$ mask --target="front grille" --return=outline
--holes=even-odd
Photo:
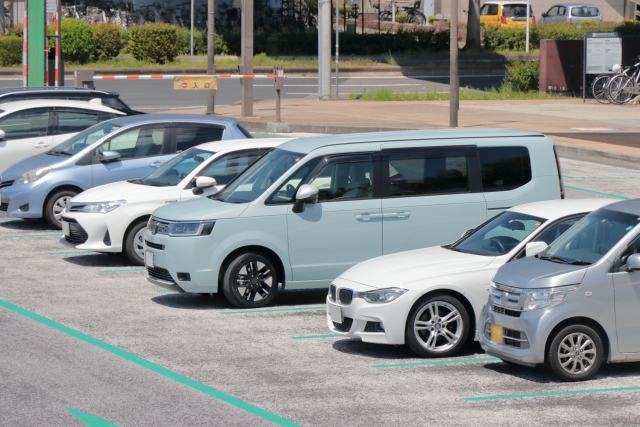
[[[339,298],[339,303],[344,305],[348,305],[352,302],[353,296],[353,291],[350,289],[340,289],[338,294]]]
[[[520,317],[521,313],[520,311],[513,310],[507,309],[507,308],[495,305],[492,305],[492,311],[496,313],[505,315],[513,317]]]
[[[365,332],[379,333],[384,332],[384,328],[382,323],[381,322],[377,322],[367,321],[364,331]]]
[[[336,301],[336,287],[335,285],[331,285],[330,288],[330,292],[329,297],[330,295],[330,300],[334,302]]]
[[[10,180],[6,181],[0,182],[0,189],[6,187],[11,186],[14,182],[14,180]]]
[[[503,330],[503,339],[505,345],[512,346],[517,348],[521,348],[522,342],[521,336],[521,332],[505,328]]]
[[[341,323],[333,322],[334,327],[338,330],[345,333],[349,332],[353,323],[353,319],[348,317],[344,317],[343,319],[343,323]]]
[[[145,239],[145,243],[148,247],[159,250],[164,250],[164,245],[159,244],[150,242],[149,241]]]
[[[65,240],[70,243],[77,244],[81,244],[86,242],[88,238],[88,234],[78,223],[75,219],[63,217],[61,219],[69,224],[69,235],[65,235]]]
[[[0,202],[0,211],[4,211],[4,212],[8,211],[9,202],[10,201],[6,199],[2,199]]]
[[[161,280],[175,284],[174,280],[170,274],[166,269],[158,267],[147,267],[148,275],[153,278]]]

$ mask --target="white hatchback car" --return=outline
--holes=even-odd
[[[501,266],[511,261],[539,253],[585,215],[615,201],[611,199],[580,199],[545,201],[521,205],[507,210],[474,229],[468,231],[455,243],[393,254],[368,260],[349,269],[332,282],[327,299],[327,315],[328,327],[332,332],[360,338],[365,342],[398,345],[406,343],[414,352],[423,357],[445,357],[457,353],[467,340],[469,332],[477,329],[476,321],[487,299],[491,279]]]
[[[0,174],[12,165],[27,158],[40,154],[58,145],[77,133],[106,120],[127,115],[122,111],[102,105],[99,99],[89,102],[83,101],[52,99],[36,99],[5,103],[0,106]]]
[[[271,138],[260,139],[226,140],[202,144],[185,151],[141,178],[118,182],[96,187],[79,194],[69,202],[62,215],[62,225],[64,236],[60,241],[64,245],[97,252],[112,253],[124,252],[133,263],[143,265],[144,253],[143,238],[149,216],[157,207],[215,193],[228,183],[261,156],[273,148],[290,139]]]

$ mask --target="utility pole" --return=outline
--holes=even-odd
[[[242,62],[241,74],[253,74],[253,55],[254,49],[253,42],[254,4],[254,0],[242,0],[241,30],[242,38],[241,42]],[[242,89],[242,94],[241,115],[245,117],[253,116],[253,79],[241,79]]]
[[[458,0],[451,0],[450,25],[450,127],[458,127],[459,94],[458,54]]]
[[[216,73],[215,64],[215,15],[214,0],[208,0],[208,35],[207,58],[208,63],[207,70],[207,74],[212,75]],[[207,93],[207,114],[210,115],[215,113],[215,96],[216,90],[209,90]]]
[[[319,99],[330,99],[331,93],[331,24],[332,20],[331,11],[331,0],[319,0],[318,5],[318,28],[318,75]]]

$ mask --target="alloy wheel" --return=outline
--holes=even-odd
[[[59,224],[61,220],[61,215],[67,204],[72,197],[70,196],[64,196],[59,198],[54,202],[53,207],[53,215],[55,219]]]
[[[257,302],[269,296],[271,290],[274,285],[274,279],[271,269],[263,262],[253,260],[247,262],[239,269],[236,280],[236,292],[242,299],[251,302]]]
[[[147,228],[143,227],[136,233],[133,239],[133,248],[136,255],[142,260],[144,260],[144,234]]]
[[[423,347],[432,352],[445,352],[457,345],[460,340],[463,333],[464,325],[460,313],[453,305],[443,301],[433,301],[423,307],[415,318],[413,327],[415,335],[418,341]]]
[[[593,367],[597,357],[597,349],[593,340],[587,335],[583,333],[571,333],[561,340],[557,353],[558,361],[563,370],[572,375],[583,374],[590,370]]]

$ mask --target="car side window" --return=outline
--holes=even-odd
[[[268,205],[293,203],[296,194],[298,189],[305,179],[313,170],[318,163],[324,159],[322,156],[308,161],[289,177],[269,198],[266,202]]]
[[[235,153],[224,156],[216,160],[204,170],[201,175],[202,176],[212,177],[216,179],[217,185],[226,185],[262,155],[261,154],[260,150],[253,150],[242,153]]]
[[[62,111],[58,110],[56,113],[58,119],[57,134],[75,133],[83,131],[83,130],[100,122],[108,120],[112,118],[112,115],[108,113],[100,113],[93,111],[72,110]]]
[[[419,150],[390,153],[388,162],[389,174],[388,188],[390,197],[424,196],[429,195],[463,193],[469,191],[468,160],[465,149],[448,148],[432,150]]]
[[[557,16],[559,8],[558,6],[555,6],[553,7],[547,11],[546,16],[551,17]]]
[[[49,129],[49,116],[51,109],[45,108],[40,108],[12,113],[0,120],[0,129],[5,132],[5,140],[12,140],[32,138],[42,137],[52,133],[52,129]]]
[[[194,124],[192,125],[177,125],[175,130],[176,134],[176,148],[177,152],[183,151],[195,146],[203,143],[222,140],[224,128],[211,126],[198,126]]]
[[[364,199],[371,199],[373,193],[374,167],[373,159],[368,156],[354,156],[352,157],[343,157],[330,161],[310,178],[308,184],[315,185],[319,190],[318,202],[340,201]]]
[[[566,7],[562,6],[559,6],[558,11],[558,16],[564,16],[566,12]]]
[[[531,241],[539,242],[543,241],[548,245],[550,244],[564,233],[571,227],[576,223],[584,217],[582,216],[578,216],[570,218],[555,223],[551,225],[545,230],[542,231],[542,233],[532,239]],[[513,259],[520,259],[525,257],[526,253],[525,247]]]
[[[485,192],[506,191],[515,189],[522,186],[531,181],[532,176],[530,156],[527,147],[480,147],[479,152],[481,167],[481,171],[483,190]]]
[[[96,151],[96,155],[100,155],[103,151],[116,151],[120,153],[122,160],[152,156],[162,154],[163,143],[165,134],[167,127],[142,127],[123,132],[123,133],[114,137],[100,146]]]
[[[496,4],[484,4],[480,10],[480,16],[497,16],[498,12],[498,5]]]
[[[627,260],[629,256],[640,252],[640,236],[637,236],[628,247],[624,249],[622,253],[617,258],[612,266],[611,272],[615,273],[623,271],[626,271],[626,266]]]

